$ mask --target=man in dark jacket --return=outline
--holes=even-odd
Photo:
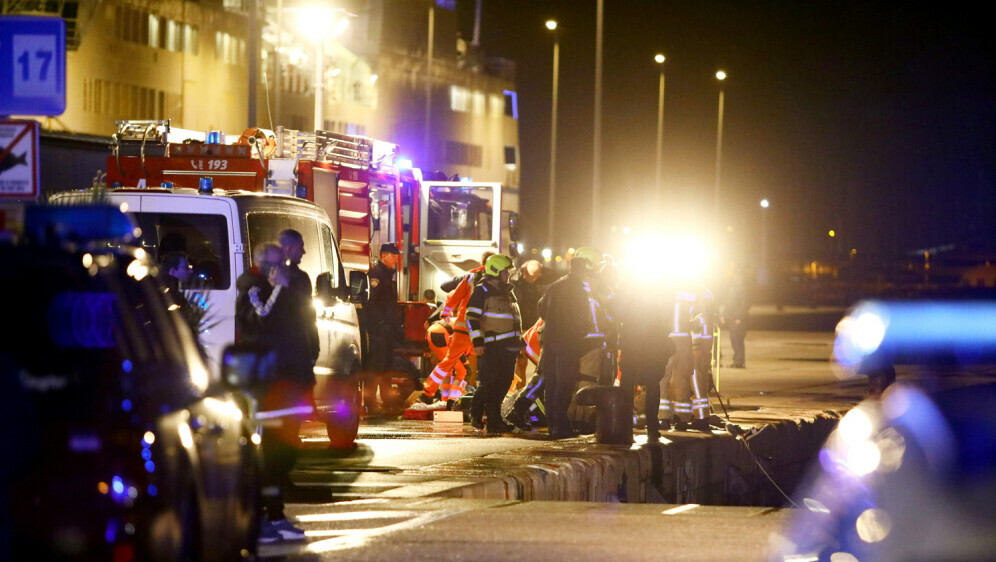
[[[402,323],[398,306],[397,267],[400,252],[394,244],[383,244],[380,249],[380,259],[371,269],[368,275],[370,282],[370,294],[368,302],[363,306],[368,336],[368,354],[364,361],[367,376],[364,387],[364,399],[367,412],[379,411],[376,396],[379,388],[382,404],[385,409],[389,408],[393,392],[389,373],[393,363],[395,347],[401,342]]]
[[[675,343],[668,337],[672,329],[674,305],[673,291],[662,285],[656,285],[653,291],[649,291],[646,282],[642,280],[628,280],[619,287],[615,310],[620,320],[619,338],[621,349],[621,387],[627,396],[627,403],[632,405],[636,386],[643,386],[645,393],[646,428],[649,442],[658,442],[660,437],[658,416],[661,394],[660,380],[664,377],[668,362],[676,351]]]
[[[729,331],[731,344],[733,351],[733,360],[730,366],[734,368],[745,368],[745,339],[747,331],[748,311],[750,306],[744,272],[738,268],[733,275],[733,282],[729,290],[727,297],[722,306],[720,324]]]
[[[299,312],[301,316],[301,323],[308,348],[308,355],[311,359],[313,366],[319,355],[320,349],[315,311],[312,303],[313,295],[313,288],[312,281],[307,273],[299,268],[302,259],[306,252],[303,238],[300,232],[292,229],[285,229],[279,233],[278,240],[287,262],[288,287],[301,297],[295,301],[299,304]]]
[[[580,377],[580,363],[586,337],[592,333],[593,328],[590,281],[597,265],[601,262],[601,253],[592,247],[582,247],[576,251],[570,263],[570,273],[550,285],[538,305],[539,316],[544,319],[543,348],[539,368],[546,378],[546,402],[549,433],[552,438],[563,438],[575,435],[568,417],[568,409]]]
[[[259,542],[265,544],[285,540],[304,540],[304,532],[287,521],[284,514],[283,492],[290,486],[289,474],[296,462],[301,419],[313,412],[314,357],[309,339],[302,336],[315,321],[314,311],[307,318],[302,311],[311,306],[310,295],[306,297],[302,291],[291,288],[291,275],[281,247],[273,243],[265,245],[259,254],[258,273],[242,275],[237,282],[241,292],[237,300],[237,323],[249,333],[240,332],[240,337],[254,340],[276,352],[275,378],[259,391],[259,410],[256,417],[262,426],[262,506],[266,515],[260,530]]]

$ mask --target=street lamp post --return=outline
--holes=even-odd
[[[300,30],[305,36],[314,37],[316,41],[314,127],[316,131],[324,129],[325,77],[324,52],[325,42],[328,36],[335,38],[342,34],[349,22],[349,16],[342,8],[334,10],[319,6],[313,6],[300,9],[298,13],[298,25]],[[333,14],[339,15],[338,19],[333,18]],[[328,28],[331,24],[331,34]]]
[[[720,84],[718,108],[717,144],[716,153],[715,182],[715,220],[720,222],[721,178],[721,164],[723,123],[724,115],[724,96],[723,83],[727,76],[724,70],[718,70],[715,75]]]
[[[768,242],[767,221],[768,209],[770,204],[767,198],[760,200],[761,214],[761,265],[758,277],[759,286],[767,286],[769,281],[768,258]]]
[[[555,248],[555,204],[556,182],[556,159],[557,137],[559,75],[559,40],[557,32],[557,22],[549,19],[545,24],[546,28],[554,33],[552,81],[552,98],[550,156],[548,219],[548,231],[547,242],[550,246]]]
[[[593,161],[592,218],[590,229],[592,242],[598,240],[601,234],[600,225],[600,198],[601,164],[602,102],[603,35],[604,21],[604,0],[596,0],[596,34],[594,112],[593,135]]]
[[[425,109],[424,107],[425,118],[424,122],[423,155],[424,161],[423,166],[431,167],[431,159],[432,155],[431,144],[432,101],[433,75],[434,41],[435,14],[434,4],[429,6],[428,17],[428,35],[425,84]]]
[[[655,62],[659,65],[659,85],[658,108],[656,158],[656,168],[655,183],[657,206],[659,206],[662,200],[662,184],[661,186],[662,164],[663,130],[665,87],[665,82],[664,63],[666,58],[663,54],[657,53],[654,58]]]

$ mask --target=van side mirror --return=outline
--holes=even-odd
[[[224,348],[221,373],[222,383],[224,387],[230,390],[244,390],[259,386],[271,379],[276,363],[276,353],[257,344],[238,342]]]
[[[366,273],[359,271],[349,271],[349,294],[351,302],[359,303],[363,303],[367,301],[368,293],[368,278]]]
[[[341,296],[332,283],[332,274],[329,272],[323,272],[317,276],[315,283],[315,294],[316,298],[325,303],[332,303],[335,298]]]

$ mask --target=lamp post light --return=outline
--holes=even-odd
[[[314,127],[316,131],[323,129],[324,125],[325,79],[325,67],[324,63],[325,53],[325,42],[328,37],[336,38],[344,32],[349,23],[348,14],[343,9],[331,9],[321,6],[311,6],[298,9],[298,27],[300,32],[306,36],[314,37],[316,41],[315,64],[315,88]]]
[[[767,198],[760,200],[761,214],[761,265],[758,277],[759,286],[767,286],[769,281],[768,256],[768,242],[767,221],[768,209],[770,204]]]
[[[659,85],[658,108],[657,133],[656,156],[656,168],[655,183],[657,206],[661,205],[662,197],[662,187],[661,183],[662,165],[663,130],[665,87],[665,82],[664,63],[666,60],[665,54],[657,53],[654,58],[655,62],[659,65]]]
[[[600,226],[601,154],[602,119],[603,35],[604,23],[604,0],[596,0],[596,22],[595,65],[594,108],[593,131],[593,163],[592,176],[593,180],[592,193],[592,217],[590,229],[592,241],[597,240],[602,234]]]
[[[722,138],[724,113],[724,96],[723,83],[728,75],[722,70],[718,70],[715,75],[720,85],[719,93],[718,110],[717,144],[716,153],[715,186],[715,219],[720,222],[721,170]]]
[[[556,158],[557,136],[558,104],[559,72],[559,40],[557,32],[558,22],[554,20],[548,20],[545,24],[546,28],[553,32],[554,39],[553,50],[552,91],[551,129],[550,154],[549,189],[548,216],[548,230],[547,243],[556,248],[554,237],[556,179]]]

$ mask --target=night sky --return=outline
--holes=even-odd
[[[488,55],[510,58],[518,64],[523,221],[527,243],[542,243],[546,230],[553,35],[543,25],[546,18],[558,19],[561,57],[557,181],[559,229],[563,245],[614,244],[609,227],[643,229],[649,224],[685,225],[692,217],[707,216],[714,206],[718,86],[713,74],[720,68],[726,70],[722,171],[722,224],[734,227],[732,236],[747,260],[759,252],[760,198],[771,199],[767,222],[773,258],[810,260],[855,247],[862,256],[885,255],[949,244],[996,244],[996,197],[993,192],[993,93],[991,46],[982,9],[945,3],[605,0],[602,168],[602,234],[590,229],[594,114],[595,0],[484,0],[481,45]],[[653,207],[659,66],[652,60],[656,51],[667,54],[663,182],[664,208]],[[473,1],[460,4],[467,37],[471,36]],[[839,234],[832,241],[826,233],[832,228]]]

